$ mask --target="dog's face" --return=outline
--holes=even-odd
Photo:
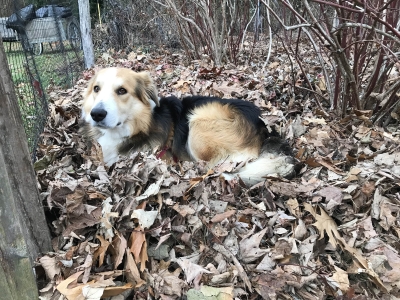
[[[101,70],[92,78],[84,95],[84,100],[82,110],[82,118],[92,126],[101,129],[129,128],[129,134],[132,135],[144,129],[139,127],[148,126],[148,120],[144,120],[151,114],[152,107],[158,104],[157,90],[150,76],[147,72],[143,72],[137,73],[129,69],[119,68],[107,68]]]

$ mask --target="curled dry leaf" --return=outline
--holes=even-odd
[[[218,223],[224,220],[225,219],[229,218],[237,212],[234,210],[229,210],[225,212],[220,214],[215,215],[211,220],[211,222],[216,223]]]
[[[74,288],[68,289],[68,285],[73,282],[76,282],[78,278],[83,272],[84,271],[79,271],[81,272],[77,272],[66,279],[60,282],[57,286],[57,290],[69,300],[74,300],[78,298],[78,296],[82,294],[82,290],[85,285],[81,284],[76,285]]]
[[[39,259],[39,261],[44,270],[45,270],[47,278],[51,280],[53,280],[54,276],[60,274],[61,270],[55,257],[51,257],[46,255]]]
[[[145,263],[148,259],[147,254],[147,244],[145,234],[142,229],[139,228],[139,230],[133,230],[130,237],[129,242],[130,246],[130,250],[134,256],[134,258],[137,263],[141,263],[141,265],[140,270],[143,271],[145,267]]]
[[[194,279],[200,275],[200,276],[204,273],[211,273],[211,272],[185,258],[178,258],[176,261],[182,269],[184,271],[186,278],[186,282],[191,283]]]
[[[98,258],[98,265],[99,267],[103,265],[106,252],[110,244],[110,243],[101,236],[97,234],[96,238],[100,240],[101,245],[100,246],[95,252],[93,257],[93,261],[96,261]]]
[[[261,231],[248,237],[241,240],[239,244],[240,254],[241,260],[245,263],[253,262],[255,260],[267,253],[269,251],[266,249],[261,249],[260,250],[259,245],[268,228],[266,228]]]
[[[335,271],[332,276],[327,278],[328,282],[335,288],[340,288],[338,289],[342,292],[346,292],[348,291],[350,287],[350,283],[349,281],[347,272],[341,269],[334,265]]]
[[[126,248],[126,256],[127,258],[125,264],[125,269],[129,271],[129,272],[125,273],[129,281],[133,284],[134,284],[135,288],[138,288],[144,284],[145,284],[145,281],[140,277],[140,273],[138,269],[135,261],[130,250]]]
[[[149,228],[153,225],[156,218],[158,214],[158,211],[146,211],[143,209],[136,209],[138,210],[134,210],[131,216],[132,219],[137,219],[141,228]]]
[[[294,237],[299,240],[303,240],[303,239],[307,233],[307,229],[305,225],[305,224],[302,219],[298,219],[298,223],[294,231]]]
[[[127,247],[127,242],[125,238],[121,235],[117,236],[115,236],[111,244],[114,251],[113,255],[114,269],[118,269],[117,268],[122,262],[124,256],[125,250]]]

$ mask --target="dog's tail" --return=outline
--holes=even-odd
[[[238,176],[248,187],[265,180],[265,177],[269,175],[277,175],[286,178],[292,178],[295,174],[295,168],[296,162],[289,144],[278,137],[270,137],[264,141],[260,155],[257,159],[248,163],[236,172],[232,173],[223,173],[222,175],[226,180],[230,180]]]

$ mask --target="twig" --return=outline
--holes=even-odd
[[[375,31],[375,32],[380,34],[391,39],[397,43],[400,44],[400,39],[397,38],[390,34],[378,29],[377,28],[366,24],[360,23],[352,23],[346,22],[348,23],[343,23],[339,25],[337,29],[335,29],[335,31],[339,30],[339,29],[347,27],[354,28],[361,27],[359,28],[364,28]],[[332,33],[334,33],[333,31]]]
[[[240,46],[240,50],[244,49],[243,48],[244,43],[246,34],[247,33],[247,29],[250,24],[252,21],[257,12],[257,9],[256,9],[251,17],[244,30],[244,31],[241,41]]]
[[[263,4],[267,7],[268,11],[270,11],[278,21],[284,28],[287,31],[294,30],[303,27],[311,27],[311,24],[309,23],[304,23],[291,26],[288,26],[284,24],[284,22],[275,12],[269,5],[265,0],[261,0]],[[283,0],[280,1],[284,2]],[[303,21],[305,21],[304,19]]]
[[[268,53],[265,63],[264,61],[263,69],[263,73],[264,71],[266,66],[269,61],[270,56],[272,48],[272,31],[270,19],[269,9],[267,9],[267,22],[269,30],[269,44]],[[269,8],[270,1],[271,0],[268,0],[268,6]]]

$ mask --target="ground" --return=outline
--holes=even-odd
[[[349,111],[345,118],[338,117],[327,102],[317,103],[313,94],[303,87],[303,80],[292,67],[282,47],[277,44],[264,71],[262,50],[254,50],[252,62],[239,64],[216,68],[208,59],[189,61],[183,54],[160,50],[154,53],[130,52],[112,52],[103,54],[94,69],[85,71],[73,89],[50,91],[50,115],[39,151],[39,160],[34,164],[40,189],[53,239],[53,251],[38,258],[36,270],[42,299],[96,299],[111,297],[119,299],[279,299],[393,299],[400,296],[399,249],[400,173],[399,128],[394,126],[385,129],[376,127],[369,121],[370,111]],[[160,94],[181,96],[197,94],[239,98],[253,102],[263,110],[262,118],[268,126],[277,128],[293,148],[299,163],[299,173],[293,180],[271,177],[249,188],[236,181],[227,182],[219,178],[218,170],[209,173],[203,163],[182,162],[182,167],[156,158],[156,151],[135,153],[123,158],[111,168],[103,166],[99,145],[87,143],[78,132],[82,92],[95,70],[105,66],[123,66],[139,71],[148,70],[156,81]],[[309,66],[310,78],[322,93],[326,92],[316,64],[310,59],[303,62]]]

